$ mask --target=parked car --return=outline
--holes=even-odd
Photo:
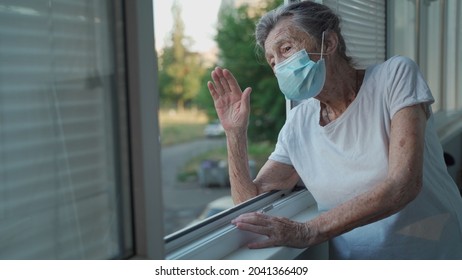
[[[204,130],[204,135],[207,137],[218,137],[226,135],[224,129],[219,120],[216,120],[212,122],[208,124],[207,124]]]
[[[194,225],[202,221],[223,211],[231,208],[234,207],[234,203],[231,196],[223,196],[208,203],[204,209],[198,217],[192,221],[189,225],[190,226]]]
[[[229,186],[229,181],[228,168],[227,161],[223,160],[203,160],[200,165],[197,173],[199,182],[202,187],[210,187],[214,186],[223,187]]]
[[[230,187],[229,173],[228,168],[228,162],[225,160],[203,160],[200,164],[197,173],[199,183],[201,187]],[[250,175],[253,180],[257,174],[256,164],[254,160],[249,160]]]

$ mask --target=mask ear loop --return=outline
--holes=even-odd
[[[308,55],[319,55],[322,57],[319,59],[323,59],[323,53],[324,41],[324,37],[325,31],[322,32],[321,41],[321,51],[320,53],[314,52],[309,53],[307,52]]]

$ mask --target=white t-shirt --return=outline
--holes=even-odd
[[[269,159],[294,166],[304,183],[316,200],[320,211],[326,211],[371,189],[387,175],[391,120],[394,114],[402,108],[421,103],[426,104],[428,117],[425,135],[423,187],[417,198],[398,213],[377,222],[357,228],[331,240],[330,245],[332,258],[348,259],[462,259],[462,200],[454,182],[447,172],[440,143],[434,127],[430,105],[434,100],[429,89],[416,64],[408,58],[396,56],[381,64],[369,67],[366,71],[364,81],[356,98],[339,118],[323,127],[319,125],[320,117],[320,102],[312,98],[304,101],[293,109],[279,135],[275,150]]]

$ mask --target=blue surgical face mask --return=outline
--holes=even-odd
[[[310,59],[305,49],[302,49],[288,58],[284,61],[276,65],[274,69],[275,73],[280,89],[287,99],[298,101],[317,96],[324,86],[326,73],[325,62],[321,54],[321,58],[319,61],[315,62]],[[322,39],[321,50],[323,50],[323,41]],[[324,32],[322,37],[324,40]]]

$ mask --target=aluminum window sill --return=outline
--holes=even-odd
[[[246,247],[248,243],[257,239],[267,237],[239,230],[229,222],[234,218],[245,212],[260,211],[276,216],[281,216],[293,219],[297,221],[305,221],[313,218],[318,214],[317,206],[311,194],[304,187],[302,190],[291,192],[289,191],[266,194],[251,201],[230,209],[195,226],[166,237],[166,259],[194,259],[198,260],[211,259],[257,259],[261,260],[280,259],[294,259],[301,254],[312,250],[311,248],[305,249],[300,249],[281,247],[251,250]],[[327,246],[317,246],[313,258],[325,258],[327,251]]]
[[[298,258],[301,254],[311,253],[308,251],[312,250],[312,254],[308,254],[313,258],[320,259],[326,259],[328,256],[328,248],[327,242],[317,246],[314,248],[300,249],[285,247],[277,247],[261,249],[249,249],[245,246],[241,247],[237,249],[233,252],[223,258],[227,260],[251,260],[249,259],[258,260],[271,260],[294,259]],[[312,205],[306,209],[301,212],[290,218],[296,221],[301,222],[310,220],[316,217],[319,213],[316,205]]]

